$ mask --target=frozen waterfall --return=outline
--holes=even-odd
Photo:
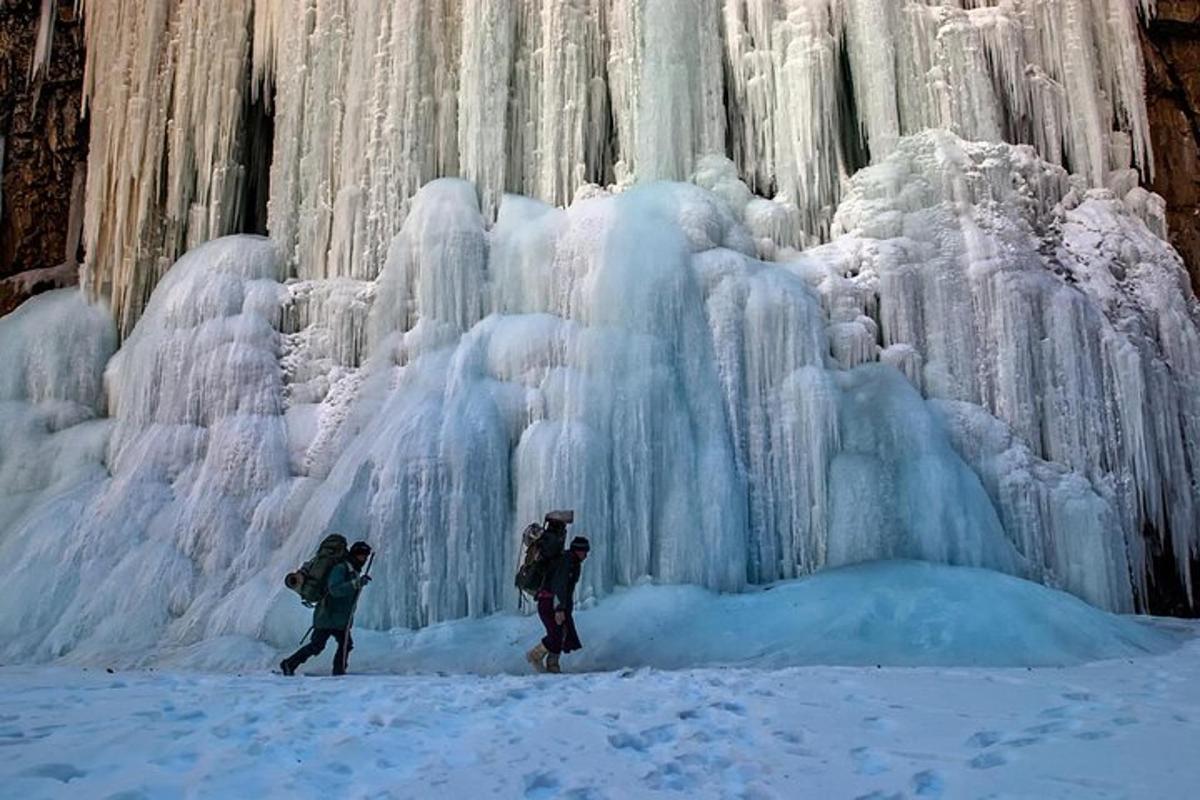
[[[1200,554],[1200,307],[1165,236],[1162,201],[1137,185],[1150,164],[1136,28],[1139,5],[1128,0],[574,0],[114,0],[100,14],[87,4],[91,131],[84,292],[42,294],[0,323],[0,608],[0,659],[151,662],[246,638],[286,648],[308,623],[281,580],[332,530],[377,545],[376,581],[363,597],[358,624],[384,632],[517,608],[512,581],[520,529],[551,507],[572,507],[593,548],[581,590],[588,598],[649,580],[731,592],[862,560],[911,559],[987,568],[1049,584],[1116,612],[1145,607],[1151,561],[1168,547],[1186,592],[1196,597],[1190,566]],[[268,236],[228,236],[245,217],[250,102],[272,109]]]
[[[0,323],[5,356],[4,423],[12,432],[0,453],[1,603],[27,612],[3,621],[4,657],[96,659],[119,647],[140,657],[240,634],[283,646],[305,623],[279,579],[330,529],[376,542],[378,582],[364,598],[360,623],[378,629],[410,627],[516,607],[511,578],[520,528],[547,508],[569,504],[594,545],[583,592],[594,596],[645,579],[731,590],[873,558],[910,558],[992,568],[1066,588],[1105,608],[1130,611],[1143,586],[1146,523],[1172,530],[1183,556],[1196,546],[1193,464],[1200,463],[1200,319],[1177,257],[1127,205],[1035,157],[1029,148],[966,143],[945,132],[901,140],[892,156],[854,177],[834,224],[844,231],[832,244],[763,263],[735,204],[693,183],[653,183],[615,194],[598,192],[563,209],[506,195],[490,228],[470,182],[441,178],[421,188],[376,280],[285,280],[286,260],[267,238],[229,237],[194,248],[164,275],[133,332],[116,352],[113,320],[69,290],[40,297]],[[728,190],[735,167],[709,160],[704,179]]]
[[[1102,186],[1114,170],[1151,165],[1136,18],[1150,0],[527,0],[112,0],[101,13],[88,13],[87,103],[92,129],[86,223],[87,285],[112,301],[123,333],[131,329],[160,274],[184,249],[235,229],[241,216],[248,149],[243,115],[250,98],[263,96],[272,107],[275,127],[270,175],[269,227],[290,277],[374,279],[419,187],[440,176],[462,176],[476,184],[485,218],[492,220],[506,191],[565,206],[590,188],[652,179],[687,180],[703,156],[726,155],[751,191],[772,201],[759,210],[757,235],[795,247],[827,240],[846,176],[892,153],[901,137],[936,126],[969,139],[1033,144],[1042,157]]]

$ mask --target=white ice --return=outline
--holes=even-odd
[[[430,182],[418,195],[378,279],[283,280],[286,262],[270,239],[226,237],[190,251],[161,280],[137,326],[113,358],[112,320],[71,293],[50,295],[2,321],[7,360],[4,422],[24,430],[0,451],[0,512],[0,602],[24,610],[0,623],[4,659],[136,663],[239,635],[281,647],[305,627],[299,606],[280,582],[330,530],[375,543],[377,581],[357,616],[362,628],[389,631],[516,609],[512,580],[520,528],[549,508],[570,506],[595,545],[581,591],[596,598],[646,579],[728,592],[856,562],[899,558],[989,568],[1063,588],[1101,607],[1126,612],[1145,591],[1146,529],[1167,533],[1180,556],[1196,552],[1195,465],[1200,463],[1200,318],[1177,255],[1137,216],[1148,208],[1087,186],[1020,147],[965,143],[948,133],[931,132],[899,141],[895,155],[855,176],[836,217],[839,239],[801,253],[778,245],[776,264],[758,261],[752,204],[728,164],[707,161],[702,184],[653,183],[615,194],[598,191],[563,209],[508,195],[489,229],[472,184],[454,178]]]
[[[463,176],[476,184],[484,216],[492,220],[506,191],[565,206],[593,187],[687,178],[707,156],[727,156],[779,225],[783,245],[808,245],[827,240],[846,177],[891,155],[901,137],[940,127],[968,139],[1032,144],[1044,159],[1080,174],[1090,186],[1106,186],[1111,171],[1152,169],[1137,16],[1150,13],[1149,0],[656,0],[118,0],[113,5],[83,2],[89,47],[85,88],[91,124],[84,283],[111,302],[124,333],[131,328],[165,266],[192,245],[237,229],[245,174],[243,110],[255,95],[270,103],[274,124],[268,229],[284,253],[287,274],[301,278],[375,278],[419,188],[437,177]]]

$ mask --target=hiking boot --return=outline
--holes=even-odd
[[[540,643],[526,653],[526,659],[533,667],[537,672],[542,673],[546,672],[548,667],[542,662],[546,659],[548,652],[544,645]]]
[[[545,670],[546,671],[553,674],[558,674],[562,672],[559,664],[559,654],[551,653],[546,657]]]
[[[280,670],[284,676],[293,676],[295,673],[295,668],[288,659],[284,659],[279,665]]]

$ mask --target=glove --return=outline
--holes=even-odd
[[[565,612],[560,610],[555,612],[554,618],[557,625],[561,625],[564,624],[566,616]]]
[[[372,579],[370,575],[362,575],[356,579],[356,588],[360,589],[368,584]]]

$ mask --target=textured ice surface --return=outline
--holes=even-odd
[[[592,187],[688,178],[706,156],[726,156],[756,195],[756,216],[772,218],[781,244],[800,245],[828,239],[845,177],[890,155],[900,138],[932,127],[950,130],[967,139],[1032,144],[1049,162],[1064,165],[1096,187],[1151,163],[1137,14],[1149,12],[1150,0],[608,0],[115,0],[102,6],[84,2],[89,48],[85,88],[91,117],[85,283],[111,300],[123,332],[128,331],[164,269],[178,254],[204,240],[241,229],[248,152],[263,143],[246,139],[242,116],[252,97],[270,98],[274,125],[268,229],[283,249],[287,274],[303,278],[375,278],[419,188],[439,176],[461,176],[477,184],[483,216],[492,219],[506,191],[564,206]]]
[[[1137,203],[1124,203],[1105,190],[1089,190],[1077,179],[1037,159],[1028,148],[964,143],[946,133],[930,132],[902,141],[893,157],[854,176],[834,224],[847,233],[828,245],[805,252],[792,265],[811,279],[829,312],[835,356],[847,329],[878,327],[878,346],[866,335],[859,353],[847,345],[843,365],[878,357],[904,371],[925,396],[967,404],[953,415],[956,446],[984,477],[1010,537],[1035,571],[1045,567],[1077,593],[1113,608],[1129,608],[1129,592],[1100,590],[1098,580],[1116,588],[1130,572],[1141,591],[1147,553],[1144,531],[1170,532],[1180,565],[1198,548],[1200,477],[1200,313],[1176,254],[1137,216]],[[1008,425],[996,427],[979,409]]]
[[[733,666],[776,669],[800,665],[981,666],[1001,667],[1066,666],[1106,659],[1135,657],[1172,650],[1185,640],[1144,620],[1103,612],[1066,593],[989,570],[907,561],[884,561],[825,570],[805,578],[757,587],[735,594],[720,594],[695,586],[641,584],[583,604],[577,618],[585,648],[569,657],[571,671],[605,671],[626,668],[680,669]],[[416,630],[356,631],[354,663],[358,672],[405,673],[462,672],[481,674],[525,674],[530,670],[523,653],[543,634],[538,618],[504,613],[471,620],[450,620]],[[272,668],[279,660],[275,649],[243,636],[232,636],[158,654],[152,661],[160,666],[224,671]],[[330,651],[309,665],[310,673],[326,672]],[[296,633],[267,644],[294,649]],[[303,613],[296,613],[295,628],[303,631]]]
[[[564,209],[506,194],[490,227],[469,182],[433,180],[419,192],[377,278],[284,279],[287,261],[272,240],[225,238],[191,250],[160,281],[137,326],[113,358],[113,322],[73,293],[50,294],[3,321],[5,423],[22,431],[1,450],[0,605],[22,611],[0,620],[0,655],[9,659],[138,659],[243,637],[285,648],[306,626],[302,609],[280,581],[331,530],[373,541],[380,553],[357,622],[368,630],[414,628],[516,607],[511,581],[520,528],[549,508],[571,506],[594,547],[580,592],[594,598],[647,579],[729,592],[874,558],[918,559],[999,570],[1063,588],[1109,610],[1130,611],[1141,588],[1148,530],[1171,537],[1180,555],[1196,551],[1200,323],[1178,256],[1144,224],[1145,203],[1125,202],[1036,158],[1030,148],[963,142],[945,132],[900,139],[894,154],[851,180],[831,244],[798,253],[776,242],[777,264],[756,260],[757,240],[771,235],[727,164],[706,161],[705,185],[657,182],[614,194],[596,190]]]

